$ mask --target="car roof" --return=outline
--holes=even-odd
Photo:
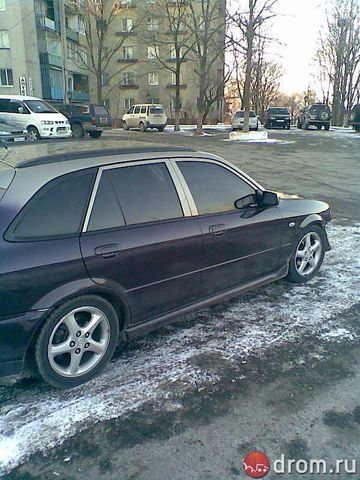
[[[0,95],[0,99],[8,99],[25,100],[42,100],[41,98],[29,96],[25,96],[9,94],[10,95]]]
[[[0,149],[0,161],[16,169],[24,169],[34,167],[52,166],[57,165],[57,171],[61,164],[64,173],[81,169],[115,163],[143,160],[154,158],[165,158],[174,156],[178,157],[183,155],[186,156],[191,152],[191,156],[198,157],[204,157],[204,152],[198,152],[190,148],[166,146],[154,144],[150,146],[147,144],[139,146],[138,142],[127,142],[129,146],[119,148],[119,142],[113,141],[98,141],[96,145],[84,142],[80,144],[72,142],[60,144],[51,144],[51,142],[42,145],[40,144],[12,146],[7,149]],[[206,154],[206,158],[219,158],[214,155]]]

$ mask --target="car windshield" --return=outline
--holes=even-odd
[[[270,108],[268,111],[269,114],[274,115],[289,115],[289,111],[285,108]]]
[[[56,109],[46,102],[42,100],[27,100],[23,102],[32,112],[37,113],[59,113]]]
[[[164,110],[163,106],[150,106],[149,113],[152,114],[161,114],[165,111]]]
[[[329,107],[327,105],[317,104],[318,105],[314,105],[310,107],[310,111],[316,112],[320,111],[329,110]]]
[[[238,111],[235,115],[236,118],[243,118],[244,116],[244,111]],[[250,111],[249,113],[249,117],[253,118],[257,116],[256,115],[254,111]]]

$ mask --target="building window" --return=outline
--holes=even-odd
[[[13,86],[13,74],[11,69],[0,69],[0,86]]]
[[[148,85],[159,85],[159,73],[155,72],[153,72],[148,74]]]
[[[176,74],[174,73],[172,73],[171,79],[171,83],[172,85],[176,85]],[[182,83],[182,79],[180,75],[180,79],[179,84],[181,85]]]
[[[159,47],[157,46],[148,46],[148,59],[155,59],[159,57]]]
[[[8,32],[4,30],[0,30],[0,48],[6,48],[6,49],[10,48],[9,36]]]
[[[124,101],[124,110],[127,111],[132,107],[132,104],[133,106],[135,102],[134,98],[125,98]]]
[[[126,85],[134,85],[135,83],[135,77],[133,72],[124,72],[123,77],[123,84]]]
[[[170,57],[171,59],[175,59],[177,58],[176,51],[176,46],[174,45],[173,44],[170,48]],[[179,58],[182,58],[183,54],[183,50],[181,46],[179,52]]]
[[[0,11],[5,11],[6,9],[6,0],[0,0]]]
[[[121,0],[120,2],[121,6],[126,7],[131,7],[133,2],[132,0]]]
[[[147,102],[149,104],[156,104],[160,103],[160,98],[156,97],[148,97]]]
[[[156,18],[149,18],[147,24],[147,30],[150,31],[158,31],[159,29],[159,20]]]
[[[122,50],[122,58],[125,59],[133,59],[134,57],[134,48],[131,46],[124,46]]]
[[[130,18],[123,18],[122,21],[122,32],[127,33],[131,32],[133,29],[133,20]]]

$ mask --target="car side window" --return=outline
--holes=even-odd
[[[41,188],[30,200],[25,206],[10,227],[5,237],[6,239],[16,241],[24,241],[46,239],[67,236],[71,236],[79,233],[81,228],[96,172],[96,169],[87,170],[64,175],[51,181]]]
[[[134,112],[136,114],[140,113],[140,106],[136,106]]]
[[[142,106],[141,108],[141,112],[142,114],[146,114],[147,108],[147,106]]]
[[[179,161],[178,165],[188,185],[200,215],[218,213],[231,211],[236,209],[234,202],[239,199],[248,195],[255,194],[255,190],[239,177],[222,166],[210,162],[188,161]]]
[[[103,171],[89,225],[89,230],[96,230],[163,220],[183,217],[183,213],[178,196],[170,175],[164,163],[141,165],[115,168]],[[98,207],[98,202],[102,203]]]
[[[0,112],[9,112],[10,110],[10,100],[8,99],[0,99]]]
[[[134,106],[132,107],[128,110],[127,114],[131,114],[134,113],[134,109],[135,107]]]

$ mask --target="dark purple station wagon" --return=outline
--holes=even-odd
[[[95,150],[73,151],[74,144],[60,146],[36,145],[5,151],[0,145],[0,375],[21,374],[26,362],[31,362],[45,381],[56,387],[69,388],[84,383],[99,373],[111,359],[119,339],[130,339],[167,323],[185,313],[287,276],[294,282],[305,282],[316,274],[329,247],[324,225],[331,220],[328,204],[318,201],[295,199],[280,199],[276,193],[266,191],[255,181],[234,166],[217,156],[188,149],[164,148],[104,149],[103,144]]]

